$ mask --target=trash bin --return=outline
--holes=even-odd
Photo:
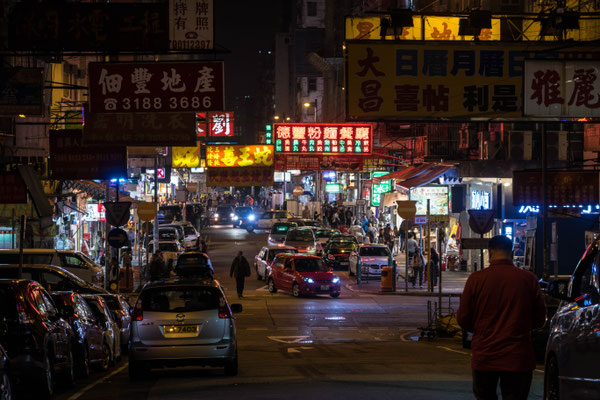
[[[381,291],[388,292],[393,291],[393,267],[382,267],[381,274]]]

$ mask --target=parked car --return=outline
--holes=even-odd
[[[251,224],[255,222],[257,218],[257,212],[254,208],[247,206],[241,207],[235,207],[235,216],[238,218],[234,222],[234,226],[239,226],[237,227],[243,228],[249,224]]]
[[[11,379],[11,374],[8,355],[2,346],[0,344],[0,399],[9,400],[13,398],[13,393]]]
[[[254,261],[254,265],[258,281],[259,280],[265,280],[268,275],[270,266],[273,260],[277,254],[284,253],[294,254],[298,252],[294,247],[281,245],[269,245],[263,247],[260,251],[255,257]]]
[[[156,282],[145,285],[138,297],[132,312],[131,334],[129,354],[129,376],[134,379],[142,376],[148,369],[167,366],[200,365],[223,366],[227,375],[238,375],[238,356],[235,321],[232,314],[243,311],[241,304],[228,304],[225,294],[216,280],[180,280]]]
[[[51,296],[62,318],[69,323],[73,331],[72,346],[75,359],[76,371],[82,377],[88,377],[90,372],[90,366],[96,366],[103,370],[108,368],[110,361],[110,350],[109,346],[105,341],[104,330],[94,316],[94,314],[82,296],[74,292],[52,292]]]
[[[211,219],[211,223],[215,225],[219,224],[223,224],[227,225],[232,224],[235,222],[236,217],[233,206],[224,205],[222,206],[218,206],[216,210]]]
[[[287,221],[297,223],[298,226],[303,227],[309,227],[314,229],[315,230],[321,228],[322,228],[322,224],[319,221],[311,219],[299,218],[292,218]]]
[[[80,252],[71,250],[37,249],[23,249],[23,264],[41,264],[52,265],[63,268],[87,282],[99,286],[103,286],[104,282],[104,275],[102,266],[96,264],[84,254]],[[13,249],[11,250],[0,250],[0,264],[19,264],[19,249]]]
[[[214,274],[214,270],[210,259],[207,254],[200,252],[187,252],[179,255],[174,270],[175,274],[182,277],[204,277],[211,278]]]
[[[321,244],[316,241],[313,230],[308,227],[296,227],[288,230],[284,241],[284,245],[296,248],[299,253],[314,255],[322,255],[322,249]]]
[[[282,210],[270,210],[272,211],[267,211],[262,214],[255,224],[250,224],[247,226],[247,230],[251,231],[256,228],[257,229],[271,229],[275,222],[287,222],[288,218],[293,218],[293,216],[290,212]]]
[[[162,253],[165,264],[170,260],[176,261],[179,255],[183,253],[183,248],[179,242],[180,241],[160,241],[159,244],[159,249]],[[153,249],[154,244],[152,240],[149,244],[149,248]]]
[[[182,222],[178,222],[171,225],[178,226],[182,229],[183,233],[184,243],[184,250],[199,250],[199,242],[200,234],[191,222],[184,221]]]
[[[268,245],[275,245],[282,244],[285,240],[285,238],[289,229],[299,226],[294,222],[275,222],[271,227],[269,236],[267,241]]]
[[[53,395],[56,381],[59,375],[68,384],[72,384],[75,379],[74,356],[72,346],[73,331],[69,323],[62,319],[50,296],[38,282],[23,279],[17,280],[8,280],[0,279],[0,326],[0,343],[8,354],[12,374],[18,384],[24,385],[26,391],[35,390],[43,397],[49,397]]]
[[[84,281],[78,277],[59,267],[48,265],[32,265],[24,264],[22,270],[22,274],[21,278],[35,281],[41,284],[47,291],[74,291],[81,294],[84,293],[108,293],[107,291]],[[18,279],[18,265],[0,265],[0,279]]]
[[[291,254],[282,253],[277,255],[271,266],[268,278],[268,288],[270,293],[276,293],[279,289],[291,292],[294,297],[298,297],[302,295],[329,294],[332,298],[340,296],[340,278],[333,273],[324,263],[319,257],[309,255]]]
[[[104,333],[104,342],[108,345],[110,352],[110,364],[114,365],[121,356],[120,330],[117,322],[113,319],[112,314],[105,301],[100,295],[91,295],[85,294],[83,297],[94,315],[94,317],[101,327]]]
[[[350,242],[355,243],[357,246],[359,243],[355,236],[351,234],[337,234],[339,235],[334,235],[329,238],[328,243],[333,243]]]
[[[331,237],[336,235],[340,235],[340,231],[336,229],[323,228],[319,228],[315,233],[315,236],[318,242],[322,245],[324,245],[328,242]]]
[[[357,248],[357,244],[352,241],[329,241],[323,249],[323,259],[328,266],[334,269],[338,269],[347,270],[349,266],[349,255]]]
[[[186,236],[185,229],[183,224],[192,224],[188,222],[174,222],[174,223],[162,225],[159,226],[159,233],[161,230],[174,229],[177,231],[177,239],[168,239],[171,240],[178,240],[185,249],[186,245],[185,247],[186,240]],[[162,236],[161,238],[161,242],[163,240]]]
[[[552,400],[559,399],[600,399],[600,370],[598,362],[600,354],[600,267],[600,242],[597,238],[588,247],[576,267],[568,284],[560,281],[549,282],[547,294],[562,301],[550,323],[550,334],[546,349],[544,383],[544,399]]]
[[[385,266],[393,266],[393,259],[390,250],[386,245],[378,244],[370,244],[366,245],[361,245],[352,252],[350,254],[348,259],[349,263],[349,275],[352,276],[357,273],[358,266],[360,266],[361,274],[361,279],[368,279],[372,277],[377,279],[381,279],[381,268]]]
[[[100,296],[102,297],[109,309],[113,318],[119,327],[120,335],[121,353],[127,352],[127,348],[130,335],[130,322],[131,324],[130,312],[131,306],[125,296],[114,294],[105,294]]]

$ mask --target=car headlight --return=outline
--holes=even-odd
[[[232,214],[231,212],[230,217],[232,217],[233,219],[234,215],[233,212]]]
[[[332,283],[335,284],[339,283],[340,282],[340,278],[336,276],[332,279]]]
[[[308,283],[311,284],[315,283],[314,282],[314,280],[312,278],[304,277],[303,280]]]
[[[238,220],[238,216],[233,216],[233,220],[235,221]]]
[[[215,218],[218,218],[219,216],[218,212],[217,214],[216,212],[214,215]]]
[[[254,214],[250,214],[248,217],[249,222],[250,221],[254,221],[255,220],[255,216]]]

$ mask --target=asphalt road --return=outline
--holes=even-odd
[[[230,302],[243,304],[244,311],[237,315],[239,358],[239,376],[225,377],[221,369],[201,368],[184,368],[153,370],[143,381],[129,382],[126,357],[114,368],[106,373],[95,373],[87,380],[78,382],[75,388],[61,390],[57,399],[191,399],[207,397],[214,399],[328,399],[336,397],[347,399],[473,399],[471,388],[470,351],[462,348],[459,339],[445,338],[419,341],[419,328],[427,324],[427,297],[413,296],[384,296],[353,291],[346,285],[350,282],[346,273],[338,273],[344,282],[341,296],[336,299],[324,296],[298,299],[285,292],[270,294],[254,274],[247,281],[243,299],[237,299],[234,280],[229,277],[229,267],[238,250],[242,250],[252,266],[254,257],[265,243],[267,234],[258,232],[252,233],[228,227],[215,227],[206,230],[205,235],[208,239],[208,252]],[[543,374],[540,367],[535,371],[530,399],[541,399]],[[375,288],[380,283],[372,282]]]

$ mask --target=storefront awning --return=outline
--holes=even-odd
[[[383,180],[394,179],[398,181],[410,179],[421,174],[436,165],[432,163],[424,163],[417,166],[411,166],[398,171],[393,172],[383,176],[373,178],[372,181],[375,184],[379,184]]]
[[[396,180],[396,185],[408,190],[412,189],[412,188],[421,186],[431,182],[449,170],[449,169],[454,168],[454,165],[448,164],[439,164],[432,167],[418,175],[411,177],[413,178],[406,179],[400,182]]]

